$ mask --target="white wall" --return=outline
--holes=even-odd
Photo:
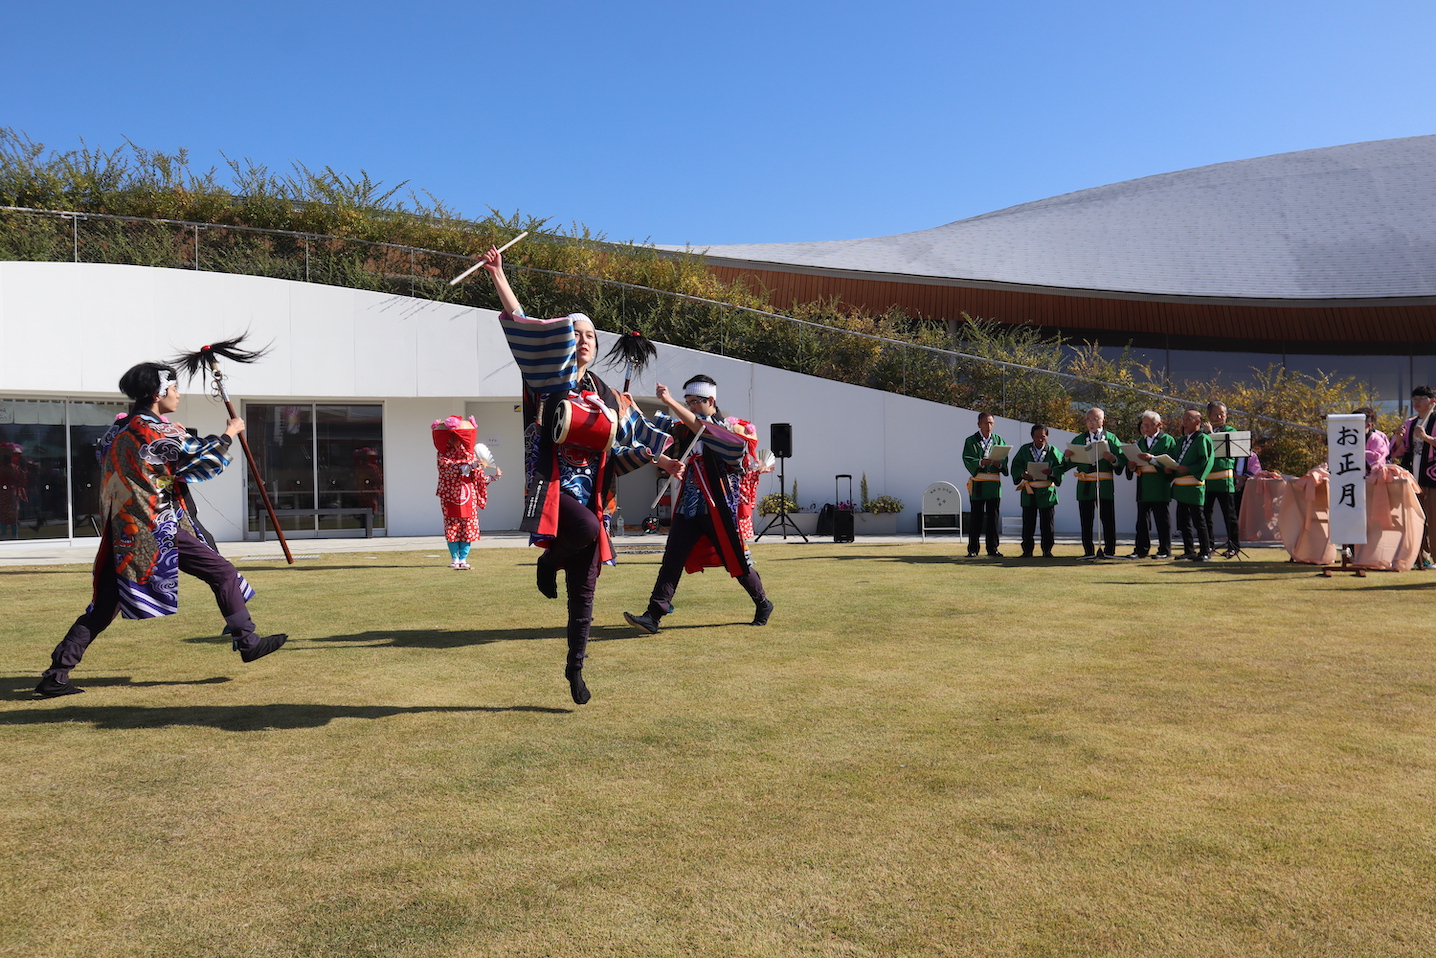
[[[507,475],[494,486],[481,525],[491,531],[516,527],[522,503],[520,381],[493,312],[405,297],[258,277],[116,265],[0,262],[0,393],[18,396],[114,399],[118,377],[135,362],[162,358],[249,330],[251,345],[273,342],[273,352],[253,366],[227,364],[228,386],[236,401],[383,402],[388,534],[441,534],[429,423],[451,414],[474,413]],[[894,494],[906,503],[898,531],[916,532],[922,492],[932,481],[947,480],[965,490],[967,475],[960,461],[963,440],[976,429],[976,412],[660,344],[658,359],[632,387],[646,410],[655,408],[654,385],[660,381],[677,390],[695,372],[717,379],[721,409],[757,423],[765,447],[771,422],[791,422],[795,455],[786,464],[788,484],[797,479],[802,505],[834,501],[834,475],[852,473],[855,493],[865,471],[871,494]],[[204,521],[221,541],[242,537],[245,504],[243,468],[234,468],[198,489]],[[205,395],[190,394],[177,412],[180,420],[207,433],[223,428],[223,407]],[[621,485],[620,504],[629,523],[641,518],[653,496],[652,466]],[[1118,480],[1118,522],[1127,539],[1135,522],[1134,484]],[[1064,485],[1056,519],[1059,532],[1077,531],[1073,481]],[[1028,441],[1028,424],[998,419],[996,431],[1015,446]],[[1016,492],[1005,484],[1003,513],[1018,514]],[[777,491],[777,474],[764,478],[759,494]],[[1053,431],[1059,449],[1073,434]],[[613,337],[601,332],[600,350],[605,352]]]

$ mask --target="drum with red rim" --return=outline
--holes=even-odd
[[[609,450],[615,441],[617,428],[617,413],[605,405],[592,393],[563,400],[558,405],[553,425],[554,441],[561,445],[568,445],[598,451]]]

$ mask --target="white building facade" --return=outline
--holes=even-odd
[[[5,262],[0,263],[0,452],[0,549],[17,539],[83,539],[94,536],[97,495],[94,441],[126,404],[115,385],[126,368],[247,332],[249,346],[273,345],[255,365],[224,364],[228,388],[247,423],[247,437],[290,537],[363,535],[365,510],[376,535],[442,535],[430,422],[453,414],[472,415],[506,476],[494,484],[480,525],[486,532],[516,529],[522,506],[520,379],[493,312],[415,298],[260,277],[125,265]],[[789,491],[796,480],[801,508],[847,498],[834,476],[852,474],[855,492],[865,474],[871,495],[890,494],[905,502],[896,531],[917,533],[923,489],[942,479],[965,489],[961,444],[975,430],[976,412],[661,344],[657,359],[632,387],[645,408],[656,408],[655,383],[679,389],[686,378],[701,371],[718,380],[720,409],[757,423],[765,447],[774,421],[792,424],[794,455],[784,463]],[[259,538],[261,508],[236,444],[234,464],[219,477],[193,487],[203,522],[220,542]],[[174,418],[205,435],[223,430],[225,409],[196,378]],[[620,506],[630,526],[648,513],[658,478],[649,466],[620,483]],[[1135,522],[1134,484],[1118,485],[1118,525],[1128,536]],[[1058,532],[1077,531],[1072,482],[1065,484],[1057,518]],[[1029,425],[998,418],[997,431],[1015,446],[1028,440]],[[1004,489],[1003,516],[1020,514],[1011,485]],[[777,474],[763,478],[760,495],[778,491]],[[1053,430],[1059,449],[1072,434]],[[611,383],[623,374],[599,368]],[[602,354],[613,335],[600,332]]]

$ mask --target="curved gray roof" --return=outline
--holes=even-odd
[[[1352,144],[1224,163],[1142,178],[1044,199],[917,232],[857,240],[696,247],[712,264],[836,274],[887,280],[1085,292],[1229,299],[1337,300],[1436,297],[1436,135]]]

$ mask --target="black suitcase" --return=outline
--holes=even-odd
[[[833,516],[833,539],[835,543],[851,542],[855,541],[855,521],[853,509],[856,505],[852,499],[852,476],[848,474],[840,474],[835,477],[835,496],[837,504]],[[849,489],[847,497],[848,508],[842,508],[843,499],[840,492],[840,481],[845,478],[848,480]]]

